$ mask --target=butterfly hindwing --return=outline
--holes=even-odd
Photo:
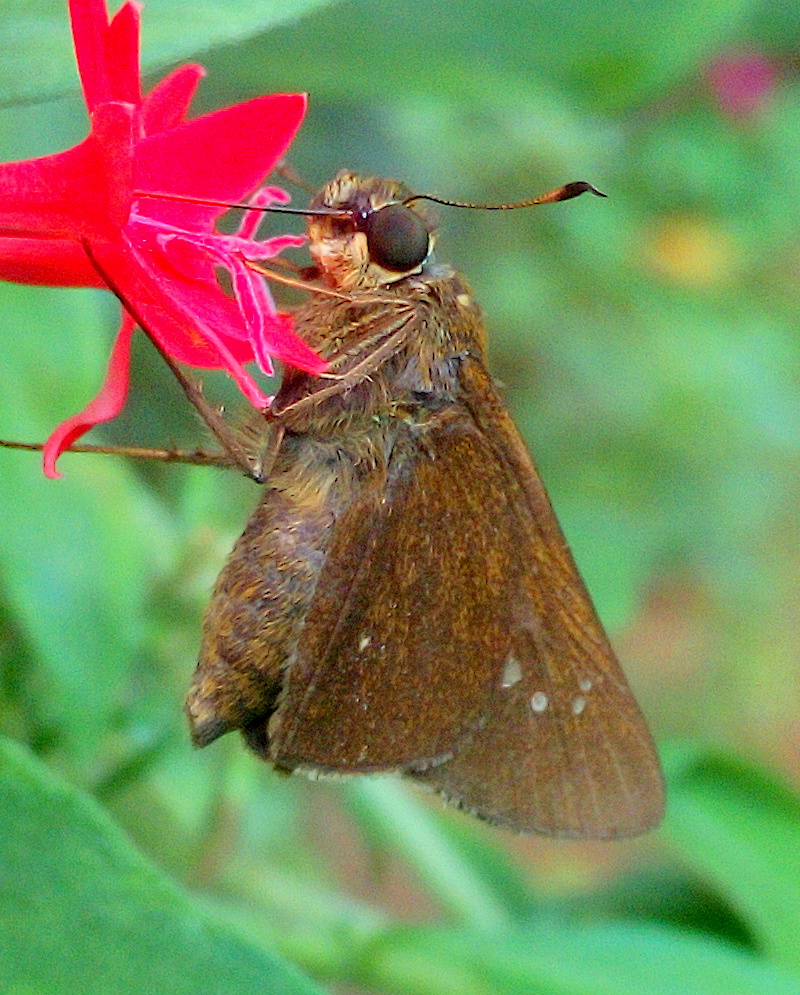
[[[663,787],[659,764],[652,739],[575,566],[540,479],[514,425],[484,371],[476,363],[468,374],[473,415],[494,443],[495,456],[506,477],[506,492],[515,496],[513,532],[521,555],[528,563],[511,609],[512,639],[502,678],[484,725],[452,760],[419,773],[417,778],[474,814],[515,829],[562,836],[615,837],[633,835],[657,824],[663,813]]]

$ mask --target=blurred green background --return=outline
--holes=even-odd
[[[33,455],[0,451],[0,944],[0,989],[11,992],[310,992],[318,990],[426,995],[800,992],[800,557],[800,6],[743,0],[513,3],[508,0],[310,3],[149,0],[144,13],[144,63],[154,82],[171,63],[192,56],[207,66],[197,111],[271,91],[308,90],[312,101],[290,165],[316,186],[344,167],[401,178],[416,190],[476,201],[520,199],[573,179],[589,179],[610,196],[512,213],[443,211],[438,254],[468,275],[487,313],[493,367],[542,473],[590,590],[663,749],[671,797],[664,829],[641,840],[602,845],[519,839],[471,821],[390,780],[319,784],[277,777],[231,737],[200,753],[191,750],[180,707],[197,652],[200,615],[217,572],[258,497],[254,485],[214,471],[67,455],[61,482],[45,481]],[[0,436],[40,441],[99,387],[118,313],[109,294],[0,285]],[[0,156],[10,159],[57,151],[85,135],[63,0],[17,0],[0,8]],[[203,433],[146,341],[141,340],[129,409],[99,438],[128,443],[198,443]],[[221,378],[208,377],[210,394],[232,396]]]

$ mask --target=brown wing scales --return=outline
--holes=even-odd
[[[351,773],[400,769],[476,815],[520,831],[562,836],[614,837],[632,835],[658,823],[663,809],[663,781],[652,740],[579,576],[538,475],[508,414],[481,364],[467,362],[462,379],[467,406],[452,405],[425,426],[399,428],[388,469],[366,484],[361,496],[337,524],[278,710],[269,728],[272,758],[282,766]]]
[[[496,459],[506,475],[508,492],[517,496],[512,530],[534,569],[522,574],[522,585],[515,595],[511,662],[505,665],[507,680],[493,699],[487,721],[471,740],[451,761],[414,776],[477,815],[520,831],[562,836],[621,837],[639,833],[661,821],[664,803],[662,777],[653,742],[571,557],[538,475],[510,418],[482,368],[474,364],[468,373],[473,416],[491,427]]]
[[[384,479],[367,484],[362,498],[338,521],[279,708],[269,730],[273,759],[286,766],[362,772],[432,764],[452,755],[460,742],[486,719],[499,669],[509,650],[510,586],[516,559],[504,523],[509,497],[500,489],[497,474],[477,474],[489,454],[487,444],[467,413],[454,405],[429,428],[401,427]]]

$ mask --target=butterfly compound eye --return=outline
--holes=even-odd
[[[429,254],[430,238],[428,230],[422,219],[409,208],[402,204],[391,204],[366,214],[358,221],[358,228],[366,234],[371,261],[390,271],[400,273],[418,268]]]

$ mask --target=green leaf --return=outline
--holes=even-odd
[[[141,995],[146,991],[167,995],[248,995],[313,995],[320,990],[273,955],[245,941],[229,925],[160,874],[135,849],[92,799],[58,780],[34,758],[9,741],[0,741],[0,974],[3,992],[77,995]]]
[[[66,457],[60,465],[64,480],[45,480],[38,455],[4,450],[0,454],[0,513],[3,523],[3,541],[0,547],[0,579],[7,608],[34,654],[38,669],[26,677],[26,692],[34,706],[36,723],[62,737],[73,756],[83,764],[92,760],[126,687],[125,677],[144,634],[143,604],[146,582],[170,550],[170,534],[165,513],[122,461],[106,458]],[[1,285],[0,290],[0,326],[4,343],[2,389],[0,396],[0,437],[41,442],[66,415],[80,410],[98,390],[108,348],[99,325],[102,298],[96,293]],[[12,672],[18,668],[18,660],[4,661]]]
[[[143,18],[142,62],[144,70],[150,71],[215,46],[238,41],[298,17],[327,0],[149,0]],[[18,100],[42,99],[76,89],[78,84],[65,0],[7,0],[0,15],[0,103]],[[110,3],[112,10],[119,5]]]
[[[663,753],[670,784],[665,834],[692,868],[715,886],[739,914],[769,957],[778,963],[800,972],[800,861],[800,799],[777,780],[740,759],[714,751],[685,747]]]
[[[391,850],[399,851],[442,906],[459,920],[475,929],[490,930],[506,926],[514,915],[521,916],[527,912],[530,899],[523,879],[502,851],[485,842],[485,838],[464,828],[463,822],[448,819],[449,813],[438,814],[425,806],[419,797],[396,778],[369,777],[356,779],[345,784],[347,803],[366,831],[370,843],[381,853]]]
[[[357,974],[358,983],[401,995],[614,995],[799,995],[800,983],[783,972],[715,939],[699,938],[670,929],[628,925],[605,925],[594,927],[579,926],[544,928],[527,934],[512,932],[483,939],[461,932],[416,928],[391,930],[365,948]]]

